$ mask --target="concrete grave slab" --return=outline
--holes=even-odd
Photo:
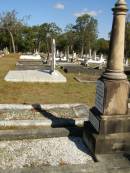
[[[88,121],[89,111],[89,107],[83,104],[71,104],[51,105],[39,105],[35,104],[37,105],[0,105],[0,129],[16,128],[33,127],[52,127],[50,126],[57,127],[75,127],[73,126],[79,127],[83,127],[85,121]]]
[[[40,139],[30,140],[10,141],[6,141],[0,142],[0,149],[2,156],[1,154],[0,162],[1,168],[5,169],[6,168],[24,168],[25,166],[30,167],[33,165],[38,166],[42,165],[51,166],[69,165],[72,164],[84,164],[93,163],[92,157],[89,154],[89,152],[85,146],[81,138],[77,137],[71,137],[69,138],[65,137],[62,137],[58,138],[54,138]]]
[[[40,60],[41,58],[41,56],[37,54],[32,54],[34,55],[22,55],[21,54],[20,59],[25,60],[31,60],[29,59],[34,60]]]
[[[5,77],[5,81],[12,82],[38,82],[53,83],[63,83],[67,82],[66,78],[58,71],[54,71],[56,72],[51,74],[50,75],[49,70],[42,70],[44,71],[36,70],[22,70],[24,71],[20,70],[22,71],[9,71],[7,75]]]

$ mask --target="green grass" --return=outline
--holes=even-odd
[[[74,78],[77,74],[66,74],[62,72],[65,77],[66,75],[67,79],[67,83],[63,84],[59,84],[39,83],[13,83],[4,81],[4,78],[8,71],[11,70],[15,69],[15,65],[20,55],[16,54],[15,55],[11,54],[11,55],[4,57],[0,59],[0,103],[24,103],[29,104],[36,103],[47,104],[58,103],[56,104],[65,103],[85,103],[90,106],[94,104],[95,96],[95,84],[85,84],[77,82]]]
[[[130,58],[129,56],[128,61],[130,64]]]

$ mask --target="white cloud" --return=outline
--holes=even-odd
[[[54,7],[55,9],[64,10],[65,7],[63,3],[58,3],[54,5]]]
[[[89,10],[85,9],[79,12],[77,12],[73,14],[75,17],[79,17],[85,14],[87,14],[94,17],[102,13],[102,11],[100,10],[96,11],[92,10],[93,11],[87,11]]]

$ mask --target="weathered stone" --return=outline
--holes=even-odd
[[[118,115],[127,114],[128,110],[128,104],[129,86],[129,82],[126,80],[107,80],[102,78],[100,81],[100,86],[98,86],[97,90],[96,99],[97,97],[97,102],[96,106],[102,114],[109,115]],[[102,91],[97,91],[100,89]],[[98,102],[102,102],[103,103],[98,103]],[[101,94],[104,93],[103,95]],[[98,108],[101,107],[103,108]]]
[[[113,115],[115,116],[111,115],[107,115],[103,114],[103,117],[100,113],[97,109],[97,107],[96,109],[95,107],[91,109],[90,112],[89,116],[89,120],[91,124],[100,135],[105,134],[103,135],[108,134],[117,133],[130,132],[130,115]]]
[[[130,133],[116,133],[105,135],[99,135],[92,126],[87,126],[86,130],[87,132],[86,134],[85,130],[83,135],[84,141],[91,151],[93,153],[99,154],[104,153],[104,154],[116,152],[118,153],[121,152],[125,152],[130,151]],[[91,127],[91,131],[90,129]]]
[[[46,83],[44,82],[51,83],[65,83],[67,81],[66,77],[63,76],[59,71],[55,71],[55,73],[50,74],[50,69],[49,71],[47,70],[42,71],[38,70],[22,70],[20,71],[9,71],[7,75],[5,77],[5,81],[14,82],[42,82]]]
[[[16,140],[31,139],[35,139],[48,138],[61,137],[74,136],[78,137],[79,136],[81,137],[83,132],[83,128],[77,127],[66,127],[62,128],[62,126],[59,130],[59,128],[46,127],[42,128],[44,127],[33,128],[35,127],[32,127],[28,128],[15,129],[5,130],[0,130],[0,141],[5,140],[3,141],[10,140]]]
[[[124,71],[124,66],[123,61],[124,57],[124,53],[125,29],[125,20],[126,14],[128,10],[125,0],[119,1],[121,0],[118,0],[116,4],[115,3],[115,8],[112,9],[114,14],[112,30],[111,35],[110,44],[109,55],[108,59],[106,72],[102,75],[106,78],[109,79],[125,79],[127,78],[123,71]]]
[[[104,153],[122,152],[130,150],[130,115],[128,115],[128,105],[129,87],[129,83],[124,72],[123,64],[124,54],[125,19],[127,8],[125,0],[118,0],[113,10],[114,14],[113,26],[112,31],[110,45],[109,56],[106,70],[103,74],[101,78],[97,81],[96,96],[96,102],[95,106],[90,110],[89,121],[85,126],[84,134],[83,137],[85,142],[91,151],[92,152],[97,154]]]

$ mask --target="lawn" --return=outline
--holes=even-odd
[[[19,57],[19,54],[11,54],[0,59],[0,103],[21,103],[30,104],[34,103],[49,104],[55,103],[59,104],[64,103],[84,103],[90,106],[94,105],[95,95],[95,84],[91,83],[92,84],[86,84],[77,82],[74,78],[77,74],[66,74],[62,71],[63,75],[67,77],[67,83],[63,84],[59,84],[39,83],[13,83],[4,81],[5,76],[9,70],[13,70],[15,69],[15,65]]]

